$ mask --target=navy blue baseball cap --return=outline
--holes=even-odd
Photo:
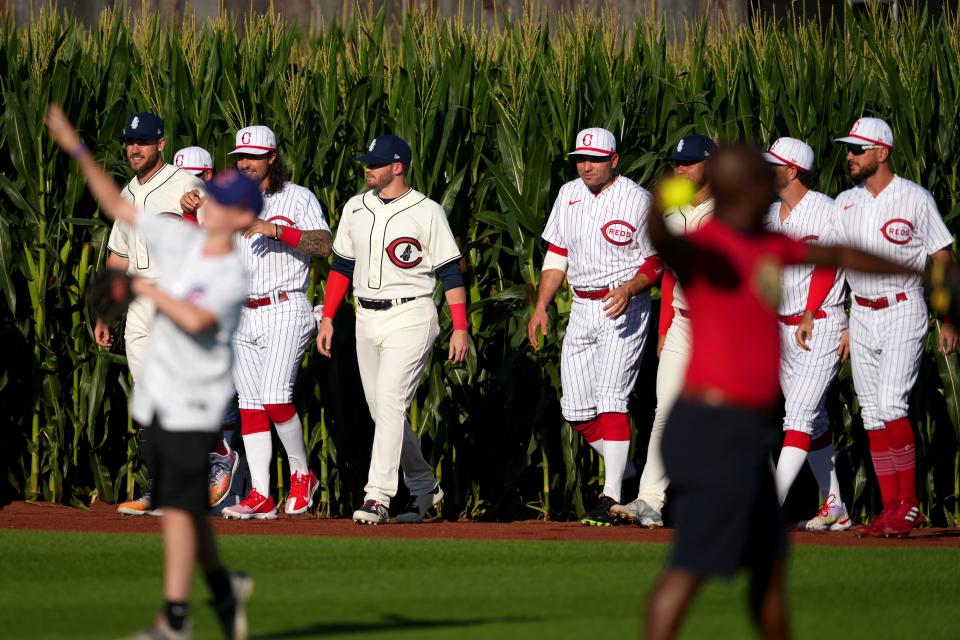
[[[359,162],[370,165],[380,165],[398,162],[408,166],[411,162],[412,154],[409,145],[400,137],[388,134],[376,137],[367,148],[367,153],[355,159]]]
[[[703,161],[710,157],[716,148],[716,144],[713,140],[706,136],[698,134],[692,134],[683,137],[673,149],[668,159],[670,162],[681,162],[694,163]]]
[[[224,206],[236,206],[246,209],[253,210],[258,216],[263,206],[263,198],[258,184],[234,168],[230,168],[217,174],[211,182],[206,185],[208,196]]]
[[[155,114],[148,112],[138,112],[129,117],[124,128],[122,139],[127,140],[150,140],[162,138],[164,135],[164,127],[163,120]]]

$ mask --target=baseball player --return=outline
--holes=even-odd
[[[850,321],[850,351],[854,381],[883,503],[883,511],[871,524],[858,528],[858,536],[906,536],[922,520],[917,501],[914,436],[908,416],[908,397],[918,375],[928,323],[928,314],[918,275],[878,276],[852,271],[845,275],[852,294]],[[848,135],[836,140],[846,145],[846,161],[857,186],[837,195],[839,229],[844,242],[921,271],[929,254],[940,264],[950,264],[953,238],[943,222],[932,196],[922,187],[893,173],[891,162],[894,141],[891,127],[881,119],[867,117],[856,120]],[[944,324],[939,337],[939,348],[949,354],[957,345],[957,335],[952,325]]]
[[[816,477],[822,493],[822,507],[814,518],[800,523],[800,528],[811,531],[841,531],[850,528],[851,522],[841,497],[834,463],[835,455],[826,407],[827,390],[847,355],[847,318],[844,308],[844,276],[841,270],[795,264],[782,270],[779,320],[781,344],[780,381],[785,401],[784,438],[775,473],[779,501],[782,505],[804,462],[808,462]],[[836,205],[830,197],[812,190],[814,152],[805,142],[784,136],[776,141],[763,156],[774,168],[776,189],[779,199],[772,204],[764,226],[766,230],[803,242],[819,244],[835,244],[840,239],[836,227]]]
[[[315,330],[313,308],[306,295],[311,256],[330,256],[332,236],[317,198],[310,190],[289,182],[277,146],[274,132],[266,126],[255,125],[238,130],[233,151],[239,171],[256,182],[264,195],[263,209],[256,221],[244,231],[240,240],[240,251],[247,268],[249,294],[234,341],[236,356],[235,380],[238,391],[242,434],[253,487],[249,495],[237,505],[223,509],[223,517],[242,519],[271,519],[276,517],[276,507],[269,491],[270,465],[272,450],[270,427],[272,422],[286,452],[291,474],[289,491],[284,510],[289,515],[304,513],[312,506],[318,482],[308,465],[301,421],[292,402],[293,387],[307,345]]]
[[[207,455],[218,436],[221,416],[232,394],[230,337],[236,328],[245,294],[245,270],[234,246],[234,230],[250,225],[263,201],[255,184],[234,171],[210,186],[210,201],[205,229],[165,221],[162,216],[148,214],[125,198],[92,157],[58,106],[50,105],[47,121],[52,138],[78,162],[105,215],[122,222],[149,246],[154,278],[133,277],[132,289],[154,303],[157,313],[139,380],[135,386],[131,409],[138,422],[150,425],[151,436],[145,451],[155,478],[155,503],[163,509],[162,524],[165,545],[164,608],[150,629],[133,637],[139,640],[190,638],[188,604],[194,566],[199,560],[214,598],[212,603],[227,638],[246,638],[245,604],[254,586],[248,575],[227,573],[219,557],[207,514]]]
[[[613,505],[611,514],[649,528],[663,527],[662,511],[665,501],[665,493],[669,482],[664,469],[661,451],[663,432],[670,412],[682,387],[690,351],[690,334],[687,305],[673,273],[668,268],[663,275],[657,351],[659,359],[656,384],[657,404],[637,499],[625,505]],[[705,172],[706,162],[717,146],[708,136],[692,134],[682,138],[673,149],[667,161],[672,164],[674,175],[684,177],[692,182],[696,190],[694,198],[689,204],[668,209],[665,213],[665,222],[675,236],[697,231],[713,214],[714,202]]]
[[[350,199],[343,208],[333,249],[335,255],[326,290],[325,302],[317,337],[318,352],[330,358],[335,314],[352,282],[357,304],[356,335],[357,356],[363,389],[376,427],[364,503],[352,516],[357,523],[377,525],[389,522],[389,506],[398,489],[398,472],[401,467],[412,498],[395,519],[401,523],[417,523],[444,498],[432,467],[425,459],[406,415],[439,332],[437,310],[432,297],[438,278],[442,283],[453,321],[448,358],[454,362],[463,362],[469,350],[465,290],[459,266],[461,255],[441,205],[407,185],[407,174],[413,156],[407,143],[395,135],[376,136],[359,162],[364,163],[365,182],[371,189]]]
[[[141,112],[129,116],[123,131],[123,141],[127,160],[135,175],[122,191],[123,198],[140,210],[153,214],[181,217],[182,213],[179,203],[182,194],[191,189],[203,189],[203,183],[193,175],[163,161],[162,155],[165,145],[163,120],[151,113]],[[108,241],[107,267],[125,271],[132,276],[156,280],[157,272],[146,243],[137,230],[119,219],[113,225]],[[131,376],[135,386],[143,368],[143,359],[153,321],[154,311],[153,301],[138,296],[129,306],[126,317],[124,336],[125,351]],[[141,515],[153,512],[149,489],[141,497],[118,505],[118,512],[127,515]],[[115,343],[110,326],[98,318],[93,333],[98,346],[109,349]],[[139,424],[140,446],[148,435]]]
[[[644,233],[650,202],[649,192],[616,171],[619,158],[613,133],[597,127],[580,130],[568,156],[574,161],[579,178],[561,186],[542,237],[548,244],[536,304],[526,329],[532,346],[539,347],[538,329],[545,336],[548,329],[547,308],[566,277],[575,294],[561,353],[562,412],[565,419],[603,457],[605,474],[603,493],[597,505],[582,517],[581,523],[605,527],[615,523],[609,509],[620,502],[622,481],[628,470],[631,430],[627,409],[629,396],[637,377],[648,328],[650,305],[649,288],[658,281],[663,269]]]
[[[214,173],[214,166],[211,154],[204,148],[197,146],[190,146],[179,150],[173,155],[173,164],[182,170],[191,173],[199,178],[206,184],[212,180]],[[196,223],[200,222],[198,217],[203,194],[198,190],[186,192],[181,198],[181,205],[184,219]]]

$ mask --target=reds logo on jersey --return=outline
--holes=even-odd
[[[246,132],[241,136],[241,140],[243,144],[249,144],[251,140],[252,137],[250,132]]]
[[[914,229],[913,224],[907,220],[895,218],[884,223],[880,230],[882,234],[889,242],[899,245],[906,245],[911,241]]]
[[[612,244],[619,246],[626,246],[632,242],[636,228],[627,222],[622,220],[612,220],[604,225],[601,229],[601,233],[606,240]]]
[[[387,248],[387,255],[393,264],[402,269],[408,269],[416,266],[422,262],[423,256],[422,246],[417,239],[409,237],[400,237],[391,242]]]

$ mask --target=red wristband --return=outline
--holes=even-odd
[[[807,311],[815,312],[821,308],[833,286],[836,279],[837,269],[833,267],[815,266],[812,272],[807,301],[804,310]]]
[[[350,278],[337,271],[331,271],[328,277],[326,288],[322,318],[328,318],[333,319],[337,311],[345,296],[350,284]]]
[[[650,286],[654,286],[660,279],[664,271],[663,261],[658,256],[654,255],[646,259],[644,263],[639,268],[636,273],[637,276],[642,275],[646,276]]]
[[[280,230],[280,236],[279,240],[292,248],[296,249],[301,239],[302,235],[301,231],[293,227],[277,225]]]
[[[453,324],[453,330],[468,330],[468,325],[466,313],[466,303],[449,303]]]

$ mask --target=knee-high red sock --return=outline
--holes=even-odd
[[[895,468],[896,468],[899,486],[899,496],[901,500],[916,501],[916,464],[915,441],[911,424],[906,417],[886,423],[886,431]]]
[[[874,468],[880,488],[882,500],[885,505],[900,499],[899,479],[889,441],[887,429],[867,430],[870,446],[870,450]]]

